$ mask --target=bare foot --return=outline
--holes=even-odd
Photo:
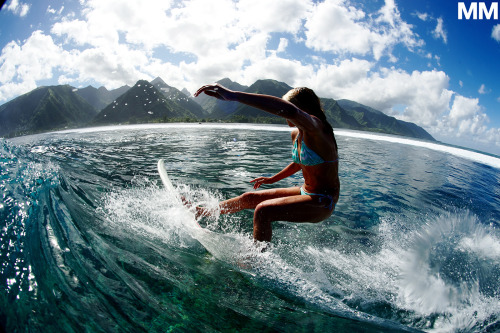
[[[183,204],[184,205],[188,208],[191,208],[192,207],[192,203],[183,196],[181,196],[181,200]]]
[[[197,220],[202,217],[207,217],[211,215],[212,215],[209,209],[202,207],[198,207],[197,205],[196,210],[195,219]]]

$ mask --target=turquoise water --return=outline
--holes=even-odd
[[[200,220],[201,224],[216,233],[204,233],[192,227],[191,217],[162,186],[156,170],[157,159],[164,158],[175,187],[192,202],[215,208],[218,201],[251,190],[250,180],[261,175],[272,175],[291,162],[291,141],[288,127],[266,126],[169,124],[110,127],[59,132],[0,141],[0,156],[2,201],[0,205],[0,327],[7,331],[124,332],[267,332],[377,332],[422,330],[432,332],[493,332],[500,329],[500,160],[495,157],[430,143],[350,131],[335,131],[340,151],[341,196],[334,215],[320,224],[274,223],[272,248],[262,254],[252,245],[252,211]],[[301,185],[301,177],[296,175],[274,185],[279,186]]]

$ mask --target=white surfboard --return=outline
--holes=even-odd
[[[176,202],[175,204],[183,208],[187,211],[189,211],[184,205],[182,201],[181,197],[179,193],[172,183],[168,176],[165,165],[165,161],[161,158],[158,162],[157,166],[160,177],[165,188],[174,198]],[[193,214],[190,212],[189,217],[193,218],[186,222],[191,226],[196,226],[201,229],[203,229],[197,222]],[[208,232],[205,228],[204,230]]]
[[[157,166],[159,174],[163,184],[167,190],[167,191],[172,193],[179,202],[181,202],[181,199],[179,194],[173,185],[168,176],[165,166],[165,161],[161,158],[158,162]]]
[[[160,159],[157,164],[159,174],[165,188],[175,199],[175,206],[186,211],[185,224],[190,230],[191,236],[201,243],[206,249],[208,251],[217,258],[224,261],[234,261],[235,259],[234,254],[240,252],[244,251],[245,247],[244,241],[235,235],[218,233],[202,227],[196,221],[194,213],[189,210],[182,202],[181,196],[169,178],[166,168],[164,159]]]

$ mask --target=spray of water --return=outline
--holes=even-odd
[[[206,229],[199,228],[194,220],[194,214],[174,201],[170,194],[155,185],[145,184],[107,195],[105,208],[111,227],[133,232],[147,238],[153,237],[170,246],[184,248],[193,248],[200,244],[215,258],[269,284],[270,287],[339,315],[389,325],[379,318],[381,308],[389,309],[383,316],[417,328],[432,331],[474,330],[500,313],[498,273],[500,273],[500,239],[495,230],[482,225],[475,216],[467,212],[443,213],[437,216],[427,216],[421,226],[409,230],[404,221],[396,219],[381,221],[374,237],[378,245],[369,250],[359,247],[347,248],[333,244],[311,244],[303,248],[295,248],[285,242],[276,242],[263,254],[254,244],[249,233],[238,230],[237,224],[228,224],[217,215],[209,221],[205,221]],[[191,202],[216,209],[219,197],[205,190],[192,188],[182,185],[177,189]]]

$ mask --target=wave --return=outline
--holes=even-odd
[[[375,134],[354,131],[336,130],[334,134],[341,136],[358,138],[388,142],[414,146],[430,149],[436,151],[447,153],[459,157],[467,159],[500,169],[500,158],[495,156],[490,155],[465,149],[442,144],[405,138],[396,136]]]
[[[486,228],[477,222],[477,218],[469,213],[458,212],[429,217],[423,226],[411,231],[407,229],[408,221],[384,221],[379,227],[380,248],[375,251],[347,251],[341,248],[321,248],[313,245],[306,249],[309,259],[315,262],[318,268],[315,275],[325,290],[335,289],[350,306],[369,313],[377,313],[377,309],[385,307],[386,314],[392,311],[393,318],[401,322],[411,322],[414,327],[432,332],[473,331],[482,331],[490,323],[494,323],[500,312],[500,304],[498,300],[500,261],[498,254],[500,247],[500,239],[494,230]],[[490,252],[485,253],[483,244],[491,245]]]
[[[252,244],[250,212],[204,220],[204,225],[219,234],[214,237],[193,230],[187,222],[193,219],[189,212],[173,203],[171,195],[157,185],[161,183],[150,161],[162,156],[169,147],[161,145],[161,152],[145,154],[141,147],[125,161],[121,145],[105,154],[117,156],[115,164],[109,162],[93,151],[100,149],[85,141],[85,149],[79,147],[70,141],[79,136],[68,136],[70,142],[59,145],[57,138],[48,137],[50,145],[36,142],[31,150],[14,146],[3,140],[1,179],[9,190],[0,212],[8,215],[14,221],[5,228],[1,237],[12,247],[2,249],[1,256],[13,253],[11,264],[1,272],[10,274],[6,281],[9,295],[22,295],[21,289],[33,290],[33,296],[27,300],[35,302],[37,311],[45,306],[45,301],[64,303],[53,317],[63,317],[63,322],[84,329],[76,324],[95,305],[100,309],[92,312],[87,321],[93,327],[109,328],[132,319],[137,328],[147,327],[150,317],[165,311],[165,304],[170,304],[168,320],[184,324],[184,318],[216,305],[229,294],[231,301],[223,300],[232,313],[248,312],[248,317],[257,321],[261,318],[253,312],[255,304],[240,307],[241,300],[253,301],[252,293],[276,296],[272,316],[291,304],[300,304],[296,312],[349,318],[351,323],[372,326],[379,330],[401,330],[400,324],[437,333],[441,331],[488,331],[488,325],[499,325],[500,236],[495,228],[476,215],[453,204],[441,211],[441,207],[392,211],[373,217],[378,220],[367,229],[353,230],[337,224],[343,220],[331,220],[318,225],[277,223],[276,240],[267,252],[261,253]],[[80,133],[182,127],[198,130],[201,128],[290,131],[286,126],[225,124],[162,124],[106,127],[63,131],[63,140],[68,132]],[[218,192],[177,184],[178,190],[192,202],[214,208],[222,197]],[[337,135],[419,145],[420,141],[376,134],[336,130]],[[221,293],[219,275],[231,276],[230,281],[236,280],[243,275],[237,287],[229,287]],[[122,167],[127,171],[133,168],[123,163],[139,164],[141,173],[127,173],[127,178],[121,179],[116,169]],[[23,259],[28,243],[32,256],[41,262]],[[98,162],[90,165],[83,161],[86,152]],[[201,175],[193,171],[193,180],[205,187]],[[147,133],[151,139],[147,144],[157,143],[158,132]],[[123,132],[111,137],[117,141],[124,139]],[[5,236],[5,229],[11,232],[12,243]],[[97,135],[92,140],[101,141],[103,137]],[[440,191],[439,199],[448,194]],[[148,156],[148,163],[139,159]],[[447,191],[456,194],[455,187]],[[203,304],[197,309],[193,304]]]
[[[44,214],[43,208],[46,194],[59,185],[59,167],[51,162],[43,159],[22,147],[16,146],[5,140],[0,139],[0,188],[2,192],[2,201],[0,201],[0,259],[2,263],[0,269],[0,308],[2,313],[17,317],[21,325],[26,324],[22,321],[31,313],[32,308],[17,308],[11,304],[15,301],[22,304],[29,304],[36,303],[41,296],[38,283],[35,275],[37,268],[34,258],[38,258],[38,252],[33,253],[33,249],[40,250],[35,239],[38,232],[40,215]]]

